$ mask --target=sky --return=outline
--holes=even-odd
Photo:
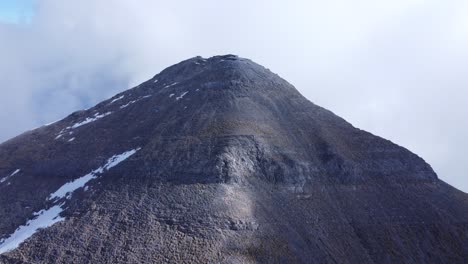
[[[29,19],[33,16],[34,10],[34,4],[33,0],[0,0],[0,23],[25,23],[29,22]]]
[[[227,1],[211,0],[188,1],[129,0],[0,0],[0,142],[32,128],[63,118],[71,112],[89,107],[119,92],[147,80],[165,68],[182,60],[199,55],[206,57],[223,54],[234,54],[254,60],[286,79],[311,101],[328,109],[347,120],[355,126],[381,136],[409,149],[430,163],[441,179],[468,193],[468,156],[465,152],[468,148],[468,2],[463,0],[432,1],[428,0],[303,0],[276,1],[250,0]]]

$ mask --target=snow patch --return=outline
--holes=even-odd
[[[49,199],[71,197],[71,195],[67,195],[82,187],[91,180],[97,177],[96,176],[93,172],[67,183],[62,186],[56,191],[50,195]]]
[[[80,122],[76,123],[61,130],[57,136],[56,135],[55,140],[57,140],[61,138],[64,134],[68,132],[70,136],[73,132],[69,130],[71,130],[77,128],[95,121],[105,117],[111,114],[112,114],[112,112],[108,112],[103,114],[95,113],[93,117],[88,117],[84,120]]]
[[[177,82],[175,82],[171,84],[165,86],[164,88],[168,88],[173,86],[179,83]]]
[[[0,240],[0,254],[16,249],[19,245],[36,233],[40,229],[49,227],[58,222],[65,220],[60,214],[64,209],[63,207],[65,203],[59,205],[57,204],[49,208],[33,213],[33,219],[28,220],[26,224],[19,227],[8,238]],[[104,172],[116,166],[141,149],[140,147],[111,157],[107,160],[106,164],[86,175],[65,184],[56,191],[50,195],[48,199],[70,197],[74,191],[82,187],[91,180],[97,177]],[[11,177],[20,172],[20,170],[18,169],[7,177]],[[84,191],[88,190],[88,186],[86,186]]]
[[[120,106],[120,110],[121,109],[128,107],[128,106],[137,102],[144,99],[151,97],[153,95],[145,95],[147,96],[143,96],[135,100],[131,101],[124,105]]]
[[[61,120],[56,120],[56,121],[45,124],[44,126],[49,126],[56,123],[60,121]]]
[[[157,83],[158,81],[158,79],[156,79],[155,78],[154,83]]]
[[[121,109],[125,108],[132,104],[136,102],[138,100],[135,100],[131,101],[124,105],[120,106],[120,110]]]
[[[169,95],[169,98],[171,98],[176,95],[173,93]]]
[[[71,142],[75,140],[75,137],[71,138],[67,141],[70,142]]]
[[[84,187],[90,180],[97,178],[101,174],[110,169],[116,166],[137,152],[140,148],[132,150],[113,156],[107,160],[106,164],[91,172],[81,177],[70,182],[66,183],[62,186],[56,191],[50,195],[48,199],[51,200],[56,198],[60,199],[65,197],[70,198],[72,193],[78,189]]]
[[[1,180],[0,178],[0,183],[2,183],[6,181],[10,178],[12,177],[21,171],[20,169],[16,169],[14,172],[7,176],[2,178]]]
[[[0,241],[0,254],[11,251],[16,248],[23,242],[30,237],[40,229],[49,227],[56,223],[64,220],[64,218],[60,217],[60,214],[63,210],[60,205],[56,205],[46,210],[42,210],[33,214],[36,218],[30,220],[24,225],[17,228],[13,234],[6,239]]]
[[[109,105],[124,98],[125,96],[126,95],[121,95],[121,96],[112,100],[109,104]]]
[[[116,166],[120,163],[127,159],[141,149],[142,148],[139,148],[128,151],[127,151],[121,154],[115,155],[108,159],[107,163],[103,166],[101,171],[99,172],[101,173],[112,168]]]
[[[177,97],[176,96],[176,100],[179,100],[183,98],[188,92],[187,90],[185,93],[184,91],[184,93]]]
[[[108,113],[101,114],[97,113],[91,118],[89,117],[87,118],[83,121],[75,124],[71,126],[71,129],[74,129],[79,127],[90,123],[107,116],[113,113],[111,112],[106,112]]]

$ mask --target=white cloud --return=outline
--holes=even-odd
[[[0,86],[2,90],[0,118],[2,124],[1,141],[33,126],[55,120],[79,108],[86,108],[124,89],[148,79],[164,68],[181,60],[198,55],[207,56],[230,53],[250,58],[278,73],[293,84],[310,100],[339,114],[358,127],[368,130],[409,148],[431,163],[441,178],[468,192],[468,180],[465,170],[468,159],[464,153],[468,146],[468,98],[468,76],[466,72],[468,61],[468,3],[464,1],[384,0],[332,1],[219,1],[211,0],[189,1],[166,1],[86,0],[78,1],[45,0],[37,2],[36,15],[27,26],[0,25]]]

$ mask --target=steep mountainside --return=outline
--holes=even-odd
[[[356,128],[331,112],[308,101],[291,84],[254,62],[231,55],[206,58],[196,57],[170,67],[143,84],[119,94],[87,110],[76,112],[58,122],[27,132],[0,145],[0,263],[181,263],[185,262],[220,263],[468,263],[468,195],[442,182],[427,163],[411,152],[386,140]]]

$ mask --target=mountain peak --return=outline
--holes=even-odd
[[[278,88],[288,83],[278,76],[262,66],[251,61],[251,60],[242,58],[235,55],[225,55],[223,56],[216,56],[206,59],[198,56],[184,61],[167,68],[152,78],[149,82],[157,83],[157,87],[184,83],[189,83],[193,86],[205,84],[205,86],[213,86],[218,85],[219,88],[234,88],[235,85],[228,85],[231,83],[238,83],[243,82],[244,86],[255,83],[251,88],[257,88],[259,82],[275,82],[279,83]]]
[[[266,262],[339,263],[426,262],[439,262],[461,262],[468,255],[461,250],[468,217],[466,209],[467,197],[441,181],[425,161],[405,148],[356,128],[331,112],[308,101],[289,83],[265,68],[249,60],[232,55],[208,58],[194,57],[170,67],[138,86],[118,94],[89,109],[73,113],[61,121],[26,133],[0,145],[0,262],[85,262],[102,263],[135,262],[176,262],[196,260],[203,262]]]
[[[111,147],[107,144],[119,142],[137,147],[166,138],[183,141],[188,138],[228,140],[223,143],[216,159],[223,158],[223,151],[237,152],[238,157],[253,163],[263,161],[262,168],[279,170],[272,174],[264,171],[260,175],[269,175],[271,181],[300,185],[313,181],[336,182],[355,182],[372,181],[380,178],[390,181],[431,180],[438,179],[430,166],[417,156],[390,142],[357,129],[333,113],[310,102],[289,83],[262,66],[234,55],[225,55],[208,58],[196,57],[186,60],[167,68],[153,78],[132,89],[123,92],[87,110],[74,113],[58,123],[42,128],[49,136],[50,144],[64,147],[88,140],[99,141],[104,149],[96,148],[97,153]],[[212,167],[213,174],[225,174],[215,162],[205,168]],[[224,175],[222,180],[239,179],[239,175]],[[206,180],[190,176],[190,181]],[[239,170],[226,165],[225,169],[232,171]],[[255,152],[248,155],[244,152],[253,148]],[[190,167],[200,161],[194,160]]]

